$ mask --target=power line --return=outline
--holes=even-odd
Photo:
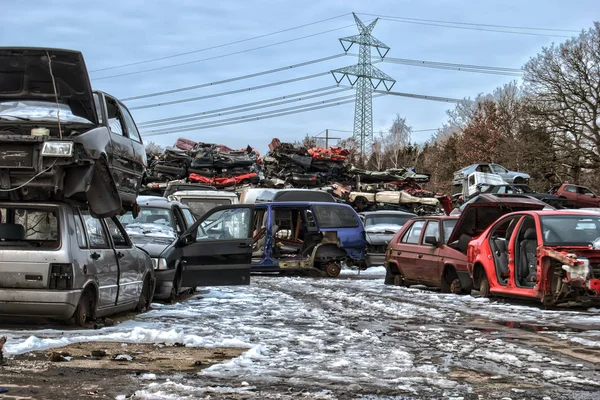
[[[413,60],[394,59],[388,60],[387,59],[382,62],[418,67],[421,67],[446,70],[454,70],[462,72],[480,73],[485,74],[512,76],[522,76],[522,71],[518,70],[512,72],[507,69],[494,69],[494,67],[476,66],[470,66],[461,64],[441,63],[425,61]]]
[[[209,57],[203,59],[174,64],[166,66],[152,68],[133,72],[113,75],[96,78],[91,78],[96,81],[101,80],[110,79],[118,77],[134,75],[149,72],[168,69],[212,60],[245,53],[270,47],[293,42],[305,39],[348,28],[355,25],[347,25],[342,27],[332,29],[304,36],[270,44],[242,50],[217,56]]]
[[[340,15],[293,27],[269,33],[256,36],[249,38],[204,48],[176,54],[135,62],[108,67],[101,68],[88,71],[91,73],[115,69],[138,65],[173,58],[197,53],[242,43],[279,34],[306,27],[329,21],[350,15],[350,13]]]
[[[231,125],[272,118],[299,113],[322,109],[325,108],[333,107],[354,102],[356,100],[352,99],[351,100],[341,101],[336,103],[306,108],[298,107],[298,110],[272,114],[263,116],[255,117],[251,119],[233,121],[231,122],[225,122],[213,121],[215,123],[193,128],[176,129],[146,134],[142,133],[143,137],[162,135],[202,129],[206,129],[223,126]],[[373,97],[384,96],[382,95],[374,95]]]
[[[150,123],[143,124],[143,127],[153,127],[176,124],[198,120],[212,118],[260,109],[277,106],[310,99],[334,94],[349,90],[349,88],[338,88],[335,90],[331,90],[327,92],[293,98],[275,102],[271,99],[264,100],[243,105],[233,106],[210,111],[203,112],[196,116],[188,118],[181,118],[173,117],[170,121]],[[336,85],[328,88],[322,88],[317,90],[336,88]],[[262,104],[248,107],[246,106],[254,104]],[[308,91],[308,93],[317,91],[316,90]],[[284,96],[285,99],[292,96]]]
[[[318,63],[345,56],[348,54],[343,53],[304,62],[273,69],[255,73],[217,81],[179,88],[175,89],[141,95],[120,99],[123,101],[129,101],[164,95],[186,91],[223,84],[264,75],[270,74]]]
[[[491,24],[471,23],[440,20],[423,19],[404,17],[392,16],[380,15],[365,13],[356,13],[359,14],[374,17],[397,19],[424,22],[440,23],[460,25],[473,26],[500,28],[512,29],[533,30],[549,31],[564,32],[579,33],[579,31],[575,30],[560,29],[550,28],[528,27],[518,26],[496,25]]]
[[[501,67],[480,65],[464,64],[451,63],[435,61],[430,61],[389,57],[382,61],[387,62],[391,62],[421,65],[446,66],[451,67],[467,68],[476,69],[505,72],[522,73],[523,69],[517,68]]]
[[[331,74],[328,72],[324,72],[286,80],[271,83],[224,92],[184,99],[165,102],[133,107],[129,107],[130,110],[146,109],[189,102],[201,100],[223,96],[227,95],[240,93],[286,84],[328,75]]]
[[[181,129],[200,127],[204,125],[208,125],[212,124],[216,122],[230,122],[236,120],[246,120],[261,116],[266,115],[277,112],[283,112],[295,110],[299,108],[309,107],[337,102],[349,99],[354,98],[354,95],[347,96],[343,96],[311,103],[289,107],[268,111],[252,114],[229,118],[224,119],[217,121],[208,122],[197,124],[187,125],[171,128],[176,130]],[[166,130],[157,130],[153,131],[149,131],[148,133],[155,133],[164,131]]]
[[[452,25],[421,22],[398,19],[382,17],[380,19],[388,21],[405,23],[412,24],[431,26],[441,27],[445,27],[457,29],[470,30],[493,32],[527,35],[532,36],[554,37],[565,38],[570,38],[571,36],[528,32],[511,31],[507,30],[492,29],[472,27],[460,26]]]
[[[300,105],[287,108],[268,111],[254,114],[219,120],[198,124],[176,127],[170,129],[151,131],[146,133],[142,132],[142,136],[147,137],[204,129],[219,127],[254,121],[288,115],[316,110],[337,106],[354,102],[356,100],[342,100],[345,98],[353,97],[352,95],[323,101],[319,105],[311,106],[311,104]],[[434,101],[449,102],[458,102],[462,100],[442,97],[396,92],[376,91],[372,98],[380,97],[386,95],[393,95]]]

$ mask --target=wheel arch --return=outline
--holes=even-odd
[[[478,261],[477,263],[476,261],[473,267],[473,276],[472,278],[474,287],[479,287],[481,277],[485,274],[486,274],[485,269],[485,268],[482,263]]]

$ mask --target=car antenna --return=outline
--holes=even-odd
[[[51,58],[49,53],[47,50],[46,53],[48,61],[49,71],[51,76],[53,87],[55,99],[57,107],[57,116],[58,126],[59,136],[61,140],[62,138],[62,132],[60,118],[60,107],[55,79],[52,68]]]

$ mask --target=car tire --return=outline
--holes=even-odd
[[[389,269],[390,268],[389,265],[386,269],[386,274],[384,280],[384,284],[389,285],[393,285],[394,283],[394,276]]]
[[[463,294],[464,292],[461,284],[460,279],[456,278],[450,283],[449,289],[451,294]]]
[[[394,280],[393,282],[395,286],[401,286],[405,287],[407,286],[403,276],[401,275],[403,274],[396,274],[398,275],[394,275]]]
[[[490,296],[490,286],[489,281],[486,274],[484,272],[480,279],[479,287],[480,297],[487,298],[491,297]]]
[[[181,277],[182,273],[180,268],[178,267],[175,274],[172,287],[171,292],[167,300],[168,303],[173,304],[181,289]]]
[[[73,320],[74,324],[80,327],[85,327],[88,319],[90,315],[91,304],[92,302],[90,298],[89,292],[85,291],[81,296],[73,315]]]
[[[328,277],[338,277],[341,271],[341,264],[336,261],[332,261],[334,262],[329,262],[325,267],[325,271]]]

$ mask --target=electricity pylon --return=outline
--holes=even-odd
[[[360,143],[361,153],[365,156],[371,148],[373,140],[372,94],[382,83],[387,91],[391,90],[396,81],[380,70],[372,65],[371,54],[371,47],[375,47],[382,60],[391,48],[371,35],[378,18],[373,21],[366,27],[354,12],[354,18],[360,34],[339,39],[346,54],[355,43],[359,45],[359,53],[358,64],[330,71],[338,84],[346,77],[351,86],[356,86],[355,112],[353,133],[354,137]]]

